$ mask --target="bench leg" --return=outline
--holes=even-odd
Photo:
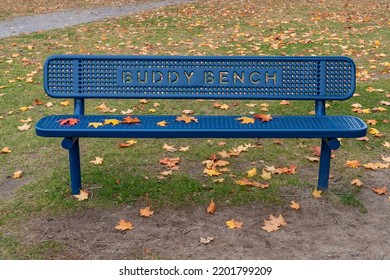
[[[78,194],[80,193],[81,187],[81,171],[80,158],[79,143],[79,139],[77,138],[65,138],[62,142],[62,147],[69,150],[69,155],[70,173],[71,187],[71,191],[73,195]]]
[[[319,176],[317,189],[320,190],[326,190],[328,187],[329,178],[330,170],[331,154],[332,150],[337,150],[340,146],[340,142],[336,139],[332,139],[324,138],[322,139],[321,148],[320,160],[319,169]]]

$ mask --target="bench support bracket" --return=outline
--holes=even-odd
[[[320,161],[319,168],[319,176],[317,189],[320,190],[326,190],[328,187],[330,168],[331,154],[332,150],[336,150],[340,147],[340,143],[338,139],[332,138],[331,139],[327,138],[323,138],[322,140],[321,147]]]
[[[81,170],[80,159],[79,142],[79,138],[75,137],[73,138],[64,138],[61,144],[63,148],[69,150],[70,173],[71,187],[71,191],[73,195],[78,194],[80,193],[81,187]]]

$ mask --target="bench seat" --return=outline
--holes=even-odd
[[[97,122],[103,123],[105,119],[116,119],[120,121],[126,116],[120,115],[111,115],[107,116],[101,115],[57,115],[55,116],[47,116],[41,119],[36,125],[36,131],[37,135],[45,137],[95,137],[126,138],[130,137],[139,138],[356,138],[365,136],[367,127],[365,123],[360,119],[352,116],[273,116],[272,120],[268,122],[262,122],[259,120],[255,120],[254,124],[243,124],[237,119],[242,116],[195,116],[199,121],[186,124],[187,123],[175,121],[177,116],[157,116],[149,115],[137,116],[141,122],[136,124],[118,124],[114,126],[110,124],[105,125],[95,128],[89,125],[90,123]],[[60,126],[60,120],[69,118],[76,118],[80,121],[73,126],[67,125]],[[167,126],[161,127],[156,124],[163,120],[169,123]]]

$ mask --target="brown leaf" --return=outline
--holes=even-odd
[[[294,210],[299,210],[300,208],[300,204],[298,202],[292,201],[290,203],[290,208]]]
[[[86,192],[82,190],[80,190],[80,194],[76,195],[72,195],[79,201],[82,201],[87,200],[89,195],[88,192]]]
[[[231,219],[231,220],[225,222],[228,228],[232,229],[236,228],[241,229],[243,225],[243,222],[236,221],[235,219]]]
[[[361,161],[355,160],[350,160],[352,161],[347,161],[345,164],[345,166],[353,168],[361,167],[359,166],[363,165],[359,162]]]
[[[273,232],[279,230],[281,226],[287,225],[284,218],[281,213],[278,217],[276,217],[271,214],[268,219],[265,219],[264,222],[264,226],[260,228],[268,232]]]
[[[191,122],[198,122],[198,119],[194,117],[191,117],[186,115],[182,115],[182,116],[176,118],[176,121],[182,121],[187,124]]]
[[[322,190],[319,190],[315,189],[314,191],[313,189],[312,196],[315,198],[320,198],[322,195]]]
[[[10,147],[5,147],[0,150],[0,154],[11,153],[12,151],[8,148]]]
[[[254,119],[258,119],[262,121],[260,122],[270,122],[268,121],[272,120],[272,116],[269,114],[256,114],[252,117],[254,117]]]
[[[216,210],[216,206],[213,200],[211,200],[210,203],[207,208],[206,211],[208,214],[214,214]]]
[[[101,165],[103,162],[103,158],[99,157],[95,157],[95,160],[90,161],[90,163],[92,163],[96,165]]]
[[[357,179],[355,179],[350,182],[352,183],[350,184],[355,185],[359,187],[363,186],[363,182],[362,184],[361,180]]]
[[[129,116],[128,116],[124,118],[123,119],[121,122],[123,124],[134,124],[142,122],[136,117],[133,118]]]
[[[382,195],[387,193],[387,187],[373,187],[372,190],[374,192],[378,194],[378,195]]]
[[[21,126],[17,126],[17,129],[21,131],[25,131],[30,129],[31,125],[29,125],[26,123]]]

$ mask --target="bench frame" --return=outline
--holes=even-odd
[[[149,56],[120,56],[56,55],[46,59],[44,69],[44,87],[47,94],[55,98],[74,98],[74,117],[85,117],[84,98],[126,98],[193,99],[298,100],[315,100],[315,116],[309,116],[321,120],[326,118],[325,104],[326,100],[343,100],[351,97],[355,89],[355,66],[352,60],[345,57],[213,57]],[[290,130],[281,134],[283,138],[296,138],[303,134],[305,138],[321,138],[321,150],[317,190],[327,190],[330,170],[331,151],[340,148],[339,137],[359,138],[366,134],[367,126],[359,118],[345,117],[357,123],[357,128],[336,129],[324,134],[312,129],[306,133]],[[61,144],[63,148],[69,150],[71,188],[72,194],[78,194],[81,189],[81,171],[79,141],[79,137],[126,137],[128,132],[123,131],[115,134],[105,130],[97,136],[86,130],[78,132],[71,127],[57,129],[45,128],[43,118],[36,125],[37,135],[48,137],[64,137]],[[197,130],[183,128],[175,131],[158,133],[154,130],[139,132],[142,137],[159,138],[197,137]],[[258,135],[269,138],[277,136],[281,133],[278,129],[261,134],[261,130],[249,132],[243,124],[242,130],[235,131],[234,137],[250,138],[246,135]],[[208,133],[203,131],[200,137],[209,138],[231,137],[228,131],[221,132],[217,129]]]

